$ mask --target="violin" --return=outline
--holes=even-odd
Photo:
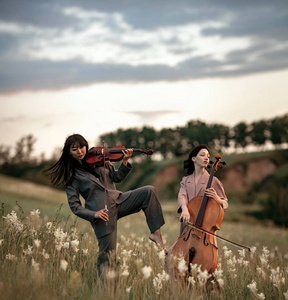
[[[224,211],[222,207],[215,199],[207,197],[206,192],[203,197],[196,197],[190,200],[188,204],[188,209],[190,216],[190,222],[187,223],[187,229],[184,234],[181,235],[173,246],[169,249],[168,253],[169,253],[166,261],[169,268],[169,264],[171,257],[180,257],[182,254],[188,270],[187,276],[189,276],[191,264],[196,264],[200,266],[202,271],[207,270],[210,274],[214,272],[217,267],[218,260],[217,253],[217,247],[214,240],[215,232],[220,229],[220,226],[224,217]],[[215,157],[216,160],[212,167],[206,189],[210,188],[212,183],[213,175],[217,170],[219,165],[224,165],[225,163],[221,163],[221,155],[217,154]],[[178,274],[179,276],[177,266],[174,266],[174,274],[177,278]]]
[[[100,166],[106,161],[112,161],[114,162],[119,161],[123,159],[124,155],[122,151],[128,149],[121,145],[109,149],[104,147],[94,147],[89,149],[87,154],[86,161],[91,167]],[[133,149],[133,153],[136,152],[147,155],[152,155],[154,150],[150,149],[143,149],[135,148],[137,149]]]

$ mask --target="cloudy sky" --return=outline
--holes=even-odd
[[[182,126],[192,119],[234,125],[241,121],[251,122],[283,115],[288,112],[288,38],[288,0],[244,0],[240,1],[222,0],[140,0],[61,0],[10,0],[0,2],[0,145],[14,146],[16,141],[25,135],[32,134],[36,137],[35,153],[43,152],[48,156],[58,147],[62,147],[66,137],[73,133],[83,133],[92,147],[100,134],[120,128],[151,126],[157,128]]]

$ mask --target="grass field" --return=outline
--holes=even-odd
[[[179,282],[168,279],[162,254],[148,239],[149,232],[142,212],[119,220],[118,229],[117,264],[116,273],[111,271],[102,281],[97,277],[96,266],[98,248],[96,239],[90,227],[89,223],[72,215],[68,206],[65,192],[0,175],[0,198],[2,205],[2,211],[0,237],[0,295],[7,299],[95,299],[101,297],[113,299],[220,299],[288,299],[288,229],[275,227],[270,222],[259,222],[247,213],[260,208],[258,207],[231,203],[217,234],[233,241],[253,248],[254,253],[250,254],[218,239],[219,261],[216,277],[223,286],[224,293],[208,293],[204,286],[206,275],[196,270],[190,277],[189,285],[184,286]],[[176,241],[179,231],[179,225],[176,212],[176,201],[161,200],[166,223],[161,229],[167,249]],[[15,211],[14,216],[10,211]]]

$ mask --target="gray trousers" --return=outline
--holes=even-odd
[[[159,228],[165,224],[164,220],[162,210],[155,188],[149,185],[133,190],[130,196],[126,200],[119,204],[115,203],[116,202],[111,203],[111,207],[115,221],[116,227],[114,231],[107,235],[98,239],[99,249],[97,265],[98,273],[100,277],[103,272],[110,264],[110,263],[115,261],[116,257],[117,231],[117,220],[128,215],[136,213],[142,209],[146,217],[146,221],[150,231],[152,233],[159,229]],[[123,195],[125,198],[125,192],[120,197]]]

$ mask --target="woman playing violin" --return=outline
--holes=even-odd
[[[205,170],[209,163],[210,155],[210,151],[206,145],[200,145],[191,150],[187,160],[184,161],[184,169],[187,169],[188,176],[184,176],[180,184],[180,189],[178,195],[178,213],[180,213],[180,221],[183,221],[180,226],[180,235],[184,232],[186,227],[185,223],[190,220],[190,215],[188,209],[188,204],[190,200],[197,196],[203,196],[205,192],[208,197],[212,198],[216,200],[218,204],[222,206],[225,211],[228,207],[228,200],[226,196],[221,182],[214,176],[211,187],[207,190],[206,188],[209,177],[209,173]]]
[[[134,149],[129,149],[123,150],[123,160],[118,170],[116,170],[111,162],[106,162],[104,166],[91,167],[86,161],[88,149],[88,144],[84,137],[78,134],[73,134],[66,139],[61,156],[57,162],[53,166],[46,170],[50,173],[52,184],[57,185],[64,183],[69,205],[74,214],[90,222],[98,240],[99,250],[97,264],[98,273],[100,277],[108,268],[110,262],[116,259],[115,255],[117,238],[117,220],[128,215],[138,212],[141,210],[145,213],[147,224],[150,230],[149,239],[156,243],[160,248],[164,249],[160,227],[164,225],[164,220],[161,207],[154,186],[146,186],[133,190],[124,193],[116,189],[115,184],[123,181],[130,171],[132,167],[128,161],[132,154]],[[85,207],[82,206],[79,196],[80,194],[85,200]]]

